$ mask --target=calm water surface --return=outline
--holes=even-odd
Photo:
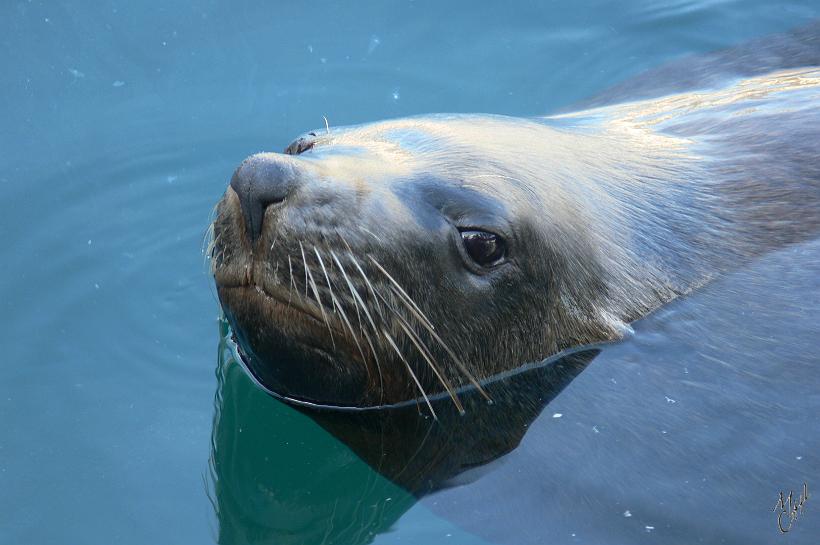
[[[820,485],[817,350],[820,249],[811,243],[727,280],[724,291],[710,291],[638,326],[635,337],[605,353],[544,412],[562,414],[541,439],[529,436],[503,467],[470,487],[471,504],[453,488],[418,503],[380,477],[307,418],[265,396],[241,373],[221,339],[220,311],[200,248],[211,211],[238,163],[252,152],[283,149],[294,136],[329,122],[333,126],[428,112],[481,112],[536,116],[560,109],[648,68],[688,54],[710,51],[807,23],[820,15],[817,2],[425,2],[61,2],[9,1],[0,4],[0,189],[0,229],[6,245],[0,275],[2,374],[0,386],[0,543],[323,543],[533,543],[525,520],[541,519],[554,543],[672,542],[692,530],[717,542],[814,543],[820,534],[820,513],[810,506],[794,531],[779,537],[771,510],[781,489]],[[741,470],[745,485],[726,479],[675,504],[673,513],[663,503],[702,475],[681,467],[679,488],[656,487],[668,469],[663,453],[682,450],[696,440],[731,458],[688,457],[712,479]],[[538,466],[543,485],[533,496],[513,476],[518,468]],[[709,530],[721,508],[733,533]],[[691,404],[681,385],[696,384]],[[776,466],[783,480],[765,473]],[[344,510],[357,497],[359,509]]]

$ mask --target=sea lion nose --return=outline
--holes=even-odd
[[[271,205],[284,202],[296,186],[297,176],[293,165],[278,154],[265,153],[251,156],[243,162],[233,175],[230,185],[239,198],[246,229],[246,233],[252,243],[256,242],[261,234],[266,209]]]

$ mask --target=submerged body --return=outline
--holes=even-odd
[[[327,405],[384,405],[448,390],[459,406],[455,389],[572,347],[620,338],[631,322],[755,255],[815,236],[820,228],[820,72],[809,66],[728,82],[724,87],[534,119],[468,115],[425,116],[310,133],[290,145],[286,155],[267,153],[252,156],[237,169],[214,223],[213,267],[220,299],[257,379],[284,396]]]

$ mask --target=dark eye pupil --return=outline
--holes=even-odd
[[[492,233],[481,231],[462,231],[461,234],[465,250],[470,257],[477,263],[481,265],[491,265],[501,260],[505,254],[505,248],[504,241],[499,236]]]

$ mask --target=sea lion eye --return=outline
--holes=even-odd
[[[466,230],[461,232],[462,241],[466,252],[473,261],[482,266],[489,267],[500,263],[504,258],[506,254],[506,245],[504,239],[493,233],[475,230]]]

